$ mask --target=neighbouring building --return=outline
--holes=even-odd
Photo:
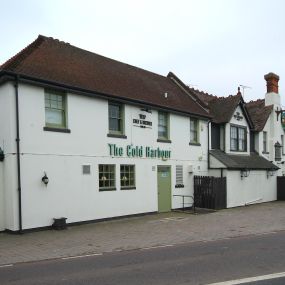
[[[69,224],[137,214],[168,211],[182,207],[182,194],[188,197],[186,204],[191,205],[194,192],[194,176],[222,176],[227,178],[227,208],[253,203],[276,200],[276,176],[282,174],[284,135],[281,123],[281,106],[278,91],[278,76],[270,73],[266,76],[268,91],[264,100],[245,103],[240,93],[225,98],[217,97],[189,88],[171,71],[166,77],[86,51],[56,39],[39,36],[35,41],[0,67],[0,230],[18,231],[51,226],[55,218],[66,217]]]

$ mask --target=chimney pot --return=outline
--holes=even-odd
[[[267,93],[269,93],[273,92],[278,94],[279,93],[278,88],[278,86],[279,76],[271,72],[265,75],[264,76],[265,81],[266,79],[267,85]]]

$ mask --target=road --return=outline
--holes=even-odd
[[[79,256],[71,258],[17,264],[0,267],[0,284],[30,285],[37,284],[66,284],[70,285],[77,284],[120,285],[137,285],[150,284],[160,285],[177,284],[181,285],[206,284],[263,275],[285,271],[285,231],[261,235],[226,239],[217,241],[199,242],[137,250],[105,253],[101,255]],[[260,285],[269,284],[285,284],[285,277],[280,279],[243,283]]]

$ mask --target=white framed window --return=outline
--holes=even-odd
[[[48,127],[61,128],[65,128],[67,127],[66,122],[66,97],[65,93],[57,91],[49,90],[45,90],[45,125]]]
[[[242,127],[236,126],[231,125],[230,130],[230,150],[232,151],[236,151],[245,152],[247,149],[247,131],[246,127]]]
[[[135,174],[135,165],[120,165],[120,180],[121,188],[122,190],[135,189],[136,185]]]
[[[116,179],[115,166],[114,164],[100,164],[99,167],[99,191],[105,191],[116,190],[115,179]]]

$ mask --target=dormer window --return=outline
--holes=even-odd
[[[230,130],[230,150],[233,151],[245,152],[247,149],[247,139],[246,141],[247,136],[246,127],[242,127],[233,125],[231,125]]]

